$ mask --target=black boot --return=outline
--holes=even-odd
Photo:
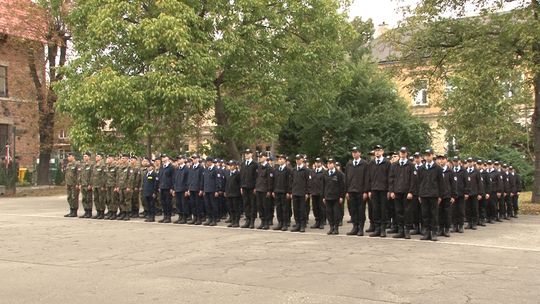
[[[125,215],[123,219],[125,221],[129,221],[131,219],[130,214],[129,212],[125,212]]]
[[[96,215],[92,216],[91,219],[98,219],[100,216],[101,212],[99,210],[98,212],[97,210]]]
[[[265,220],[261,219],[260,221],[260,225],[256,228],[258,229],[259,229],[259,230],[264,228],[265,224]]]
[[[217,225],[217,221],[219,220],[213,219],[211,221],[210,219],[210,224],[207,226],[216,226]]]
[[[116,220],[124,220],[125,215],[126,217],[126,212],[121,211],[118,217],[116,217]]]
[[[300,226],[300,228],[299,232],[303,233],[304,232],[305,232],[306,223],[302,223]]]
[[[410,234],[413,235],[419,235],[423,234],[421,232],[420,226],[421,225],[418,224],[414,225],[412,230]]]
[[[240,227],[240,223],[239,225],[240,218],[239,217],[235,217],[232,221],[232,227],[234,228],[238,228]]]
[[[72,207],[71,209],[70,207],[70,211],[66,214],[65,213],[64,217],[72,217],[73,211]]]
[[[270,228],[270,220],[266,220],[268,221],[264,221],[264,225],[262,229],[265,230],[269,230]]]
[[[443,228],[443,236],[446,237],[450,237],[450,229],[448,228]]]
[[[253,218],[250,220],[249,229],[254,229],[255,227],[255,219]]]
[[[212,221],[209,217],[203,224],[205,226],[209,226]]]
[[[411,238],[410,229],[409,227],[405,227],[404,230],[404,237],[405,239],[409,239]]]
[[[329,231],[328,230],[327,235],[333,235],[334,233],[334,226],[331,225]]]
[[[387,224],[383,224],[380,230],[380,237],[385,237],[387,236],[386,225]]]
[[[438,241],[437,237],[437,233],[438,234],[436,230],[432,231],[431,232],[431,240],[434,241]]]
[[[375,229],[374,225],[370,222],[370,224],[367,230],[365,230],[366,233],[370,233],[375,231]]]
[[[145,220],[145,222],[155,222],[155,217],[150,215],[149,214]]]
[[[195,216],[191,217],[191,215],[188,221],[187,219],[187,224],[190,225],[194,225],[196,221],[196,217]]]
[[[453,227],[453,228],[452,232],[457,233],[459,230],[458,225],[454,224]]]
[[[290,225],[290,223],[291,222],[288,221],[284,222],[281,230],[282,231],[287,231]]]
[[[320,222],[321,221],[317,220],[316,221],[311,227],[310,225],[310,229],[318,229],[320,226]]]
[[[83,214],[80,216],[78,217],[81,218],[88,218],[88,211],[89,210],[85,209]]]
[[[244,224],[240,227],[243,228],[249,228],[250,224],[250,220],[247,218],[246,217]]]
[[[109,218],[109,220],[116,220],[117,216],[116,210],[115,212],[111,212],[111,214]]]
[[[293,232],[299,232],[300,230],[300,225],[299,223],[295,223],[295,224],[291,229],[290,231]]]
[[[458,232],[460,233],[464,233],[464,228],[462,224],[461,224],[459,225],[458,226]]]
[[[393,234],[395,234],[399,232],[399,229],[397,225],[393,224],[392,224],[390,229],[386,232]]]
[[[370,237],[380,237],[381,235],[381,228],[380,226],[376,226],[374,230],[369,236]]]
[[[202,216],[197,216],[194,225],[202,225]]]
[[[358,229],[357,236],[364,236],[364,223],[360,223],[358,226]]]
[[[483,227],[487,226],[485,224],[485,220],[484,219],[480,219],[478,225]]]
[[[403,227],[399,227],[398,229],[398,233],[393,236],[393,238],[404,238],[405,236],[404,228]]]
[[[423,238],[422,236],[421,240],[430,240],[431,238],[431,231],[429,231],[425,229],[423,229]]]
[[[467,227],[464,229],[472,229],[473,226],[472,221],[469,221]]]
[[[272,230],[277,230],[275,231],[281,230],[283,226],[282,222],[277,221],[279,222],[278,223],[274,228],[273,226]]]
[[[338,230],[339,225],[334,225],[334,230],[333,235],[338,235],[339,233],[339,228]]]
[[[183,216],[180,214],[178,214],[178,219],[172,223],[176,224],[181,224],[182,222]]]
[[[352,235],[356,236],[358,234],[359,226],[357,224],[353,224],[353,229],[352,227],[351,231],[347,232],[346,235],[351,235],[352,237]]]

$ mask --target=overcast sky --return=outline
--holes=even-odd
[[[401,18],[401,14],[397,10],[402,4],[403,1],[389,0],[354,0],[354,1],[350,9],[350,16],[353,17],[359,16],[366,20],[370,18],[372,19],[375,26],[377,26],[385,22],[391,26],[395,26]]]

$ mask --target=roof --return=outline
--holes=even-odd
[[[0,33],[41,42],[45,42],[45,34],[47,25],[44,11],[29,0],[0,0]]]

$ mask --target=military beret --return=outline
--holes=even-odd
[[[378,150],[383,149],[383,146],[379,144],[378,144],[374,146],[373,149],[374,150]]]
[[[327,163],[334,163],[335,165],[335,159],[331,158],[330,157],[327,161]]]
[[[91,152],[85,152],[84,155],[89,156],[91,156]]]
[[[127,153],[122,153],[121,156],[124,157],[128,158],[131,156]]]

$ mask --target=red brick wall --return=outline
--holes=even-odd
[[[28,44],[19,40],[20,39],[8,36],[7,39],[0,41],[0,65],[8,66],[8,98],[0,97],[0,123],[4,124],[8,124],[16,128],[16,153],[20,158],[21,167],[31,167],[34,159],[38,156],[39,148],[38,117],[38,111],[36,99],[36,92],[34,84],[30,76],[26,54]],[[43,47],[38,43],[34,43],[33,46],[36,50],[36,57],[40,63],[36,67],[41,70],[40,74],[43,81],[44,61]]]

